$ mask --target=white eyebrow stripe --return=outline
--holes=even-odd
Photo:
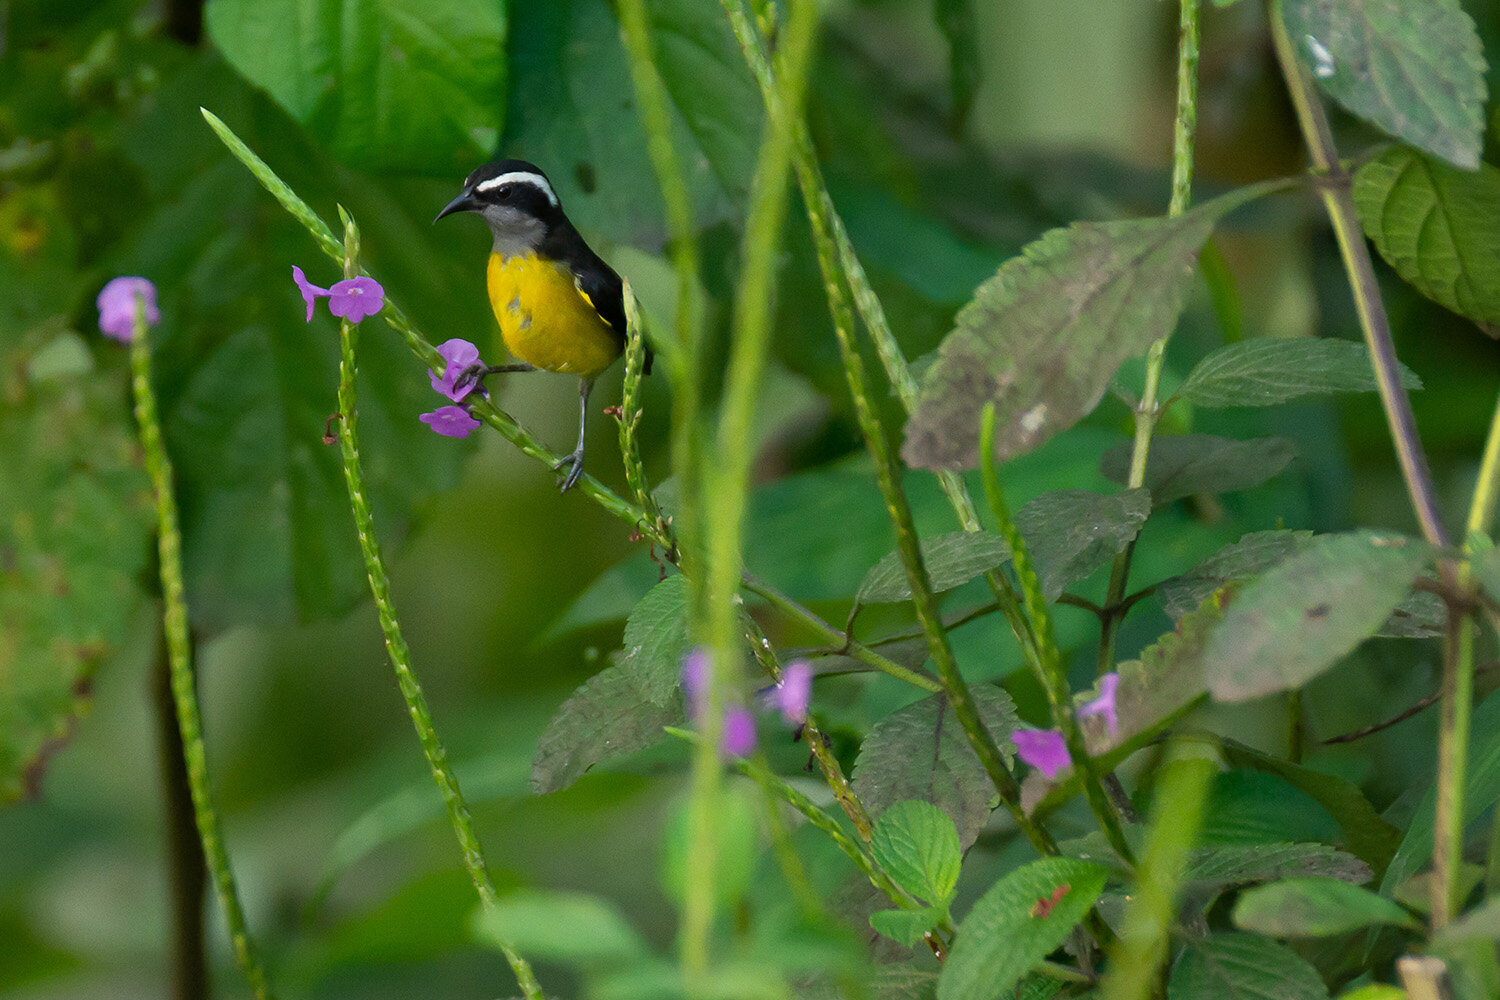
[[[484,180],[475,186],[476,192],[486,192],[510,183],[521,183],[530,185],[539,189],[545,194],[551,204],[555,207],[559,204],[558,199],[546,178],[539,174],[527,171],[512,171]]]

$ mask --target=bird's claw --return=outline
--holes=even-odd
[[[560,492],[565,492],[574,487],[583,473],[583,454],[581,449],[564,457],[554,465],[554,471],[561,473],[566,469],[566,474],[560,484]]]

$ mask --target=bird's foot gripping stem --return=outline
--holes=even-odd
[[[523,362],[500,365],[487,365],[480,363],[471,364],[458,373],[454,381],[455,390],[462,394],[466,387],[483,394],[485,393],[483,382],[488,375],[502,373],[532,372],[537,370],[534,366]]]

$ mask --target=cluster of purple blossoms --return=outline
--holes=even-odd
[[[1019,729],[1011,736],[1022,761],[1039,771],[1050,780],[1071,763],[1063,736],[1056,730]],[[1099,678],[1099,696],[1078,708],[1075,715],[1080,719],[1102,714],[1107,729],[1112,737],[1118,729],[1118,717],[1116,707],[1116,695],[1120,675],[1112,672]]]
[[[99,311],[99,328],[107,336],[124,344],[132,341],[138,297],[142,301],[145,323],[151,327],[160,322],[161,317],[156,300],[156,290],[152,282],[143,277],[121,276],[110,280],[100,292],[96,300]]]
[[[807,721],[811,694],[812,668],[808,661],[799,659],[786,664],[781,681],[762,692],[759,699],[763,708],[779,711],[787,725],[799,727]],[[754,714],[743,705],[732,704],[724,706],[719,751],[724,757],[744,757],[754,752],[758,742]],[[700,647],[692,650],[683,658],[681,669],[682,684],[691,720],[700,725],[706,710],[709,661],[709,653]]]
[[[322,297],[330,298],[329,309],[332,315],[356,323],[381,311],[384,304],[384,292],[382,286],[373,278],[362,276],[340,280],[327,289],[311,284],[300,267],[294,265],[292,269],[294,280],[306,304],[306,321],[311,323],[316,299]]]
[[[435,433],[446,436],[464,438],[480,426],[480,422],[470,414],[465,404],[466,400],[477,391],[482,397],[484,390],[475,381],[467,380],[460,383],[460,376],[481,364],[478,348],[466,340],[454,338],[438,346],[437,351],[444,360],[444,370],[441,376],[429,368],[430,382],[433,390],[453,402],[428,413],[422,414],[419,419],[430,426]]]

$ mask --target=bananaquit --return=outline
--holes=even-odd
[[[493,245],[487,268],[487,293],[507,350],[521,363],[478,367],[461,377],[478,380],[491,373],[541,370],[578,375],[580,379],[580,417],[576,449],[555,467],[565,473],[560,489],[569,490],[582,474],[587,401],[595,379],[623,352],[626,330],[620,277],[588,245],[564,213],[551,183],[540,169],[527,161],[507,159],[481,166],[468,176],[459,195],[443,208],[434,221],[463,210],[479,213],[492,229]]]

